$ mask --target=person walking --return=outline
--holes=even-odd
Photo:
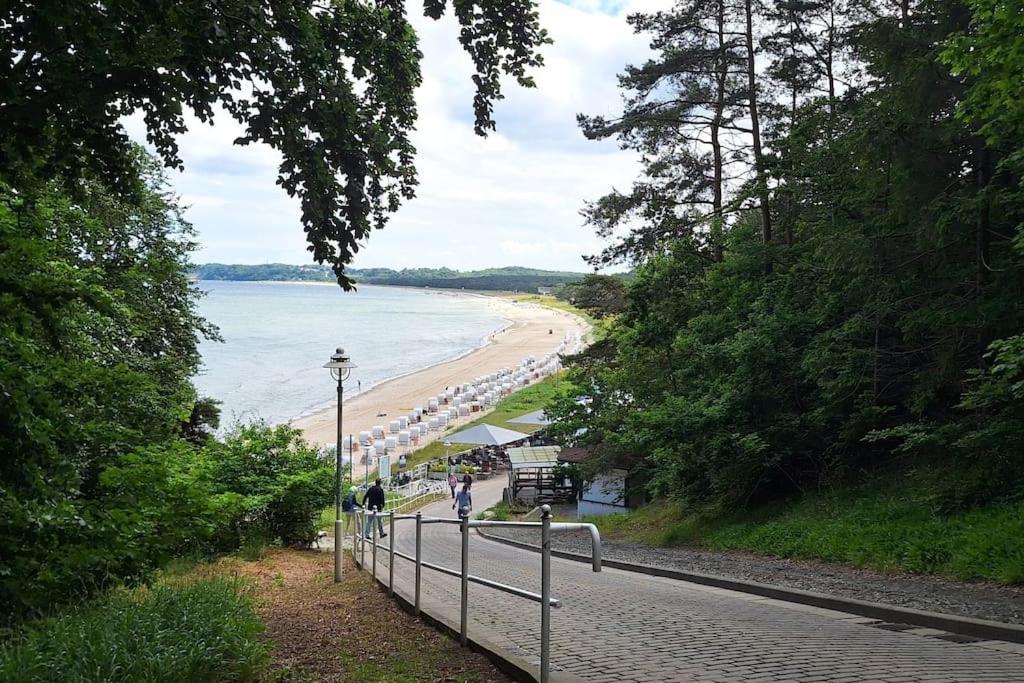
[[[469,485],[464,484],[462,489],[458,493],[452,507],[453,509],[457,509],[460,517],[466,515],[467,517],[472,508],[472,500]]]
[[[342,502],[342,511],[344,515],[344,526],[346,535],[356,522],[355,521],[356,510],[362,508],[357,499],[358,487],[352,486]]]
[[[375,509],[380,513],[384,510],[386,503],[385,493],[381,485],[382,480],[379,478],[375,480],[375,484],[368,489],[363,499],[362,505],[367,511],[366,521],[364,531],[364,537],[371,537],[373,517],[369,513]],[[379,538],[383,538],[387,536],[383,528],[383,517],[378,514],[377,519]]]
[[[458,480],[453,471],[452,473],[449,474],[448,480],[448,484],[451,490],[451,496],[454,501],[456,495],[456,491],[458,484]]]
[[[463,478],[463,482],[464,486],[467,490],[471,488],[472,482],[472,476],[468,473],[466,473]]]

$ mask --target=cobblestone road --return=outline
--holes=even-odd
[[[745,681],[1024,682],[1024,645],[971,639],[926,629],[883,623],[858,616],[672,580],[609,569],[593,574],[587,565],[553,558],[553,594],[564,606],[552,610],[551,662],[553,671],[563,670],[594,682],[631,681]],[[539,604],[500,592],[470,584],[470,632],[479,629],[510,652],[533,662],[539,661]],[[470,573],[537,592],[540,588],[540,555],[486,540],[470,534]],[[457,569],[460,561],[459,527],[436,524],[423,527],[423,559]],[[422,593],[458,612],[459,580],[424,568]],[[482,510],[500,496],[501,480],[474,484],[475,507]],[[408,597],[413,594],[413,566],[396,558],[396,589]],[[394,540],[398,549],[414,554],[414,523],[399,521]],[[424,515],[454,517],[448,501],[425,507]],[[378,551],[378,575],[387,577],[387,552]]]

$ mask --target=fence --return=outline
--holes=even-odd
[[[409,490],[406,497],[390,502],[391,512],[396,513],[416,508],[444,496],[447,489],[447,482],[423,480],[408,486]]]
[[[541,522],[511,522],[488,520],[470,520],[468,514],[462,513],[459,519],[424,517],[420,511],[414,515],[398,514],[394,511],[361,511],[353,527],[353,558],[364,570],[367,540],[371,546],[372,575],[377,579],[378,517],[388,516],[390,542],[385,548],[388,554],[388,593],[393,596],[395,556],[415,564],[414,593],[414,613],[420,614],[422,568],[461,578],[460,619],[460,643],[466,645],[468,632],[468,584],[474,583],[530,600],[541,604],[541,654],[540,683],[548,683],[550,672],[550,608],[561,606],[561,601],[551,597],[551,550],[550,533],[559,531],[589,530],[592,543],[592,567],[594,572],[601,572],[601,539],[596,525],[583,523],[552,523],[549,505],[543,505]],[[469,574],[469,530],[473,528],[498,526],[540,529],[541,535],[541,591],[540,595],[527,590]],[[461,569],[457,570],[422,560],[422,528],[424,524],[455,524],[461,527]],[[395,549],[395,521],[416,520],[415,550],[412,556]],[[367,519],[366,514],[370,515],[371,538],[367,539],[363,531]]]

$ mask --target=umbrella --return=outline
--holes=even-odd
[[[487,424],[483,424],[446,436],[445,440],[454,443],[482,445],[501,445],[529,438],[529,434],[519,432]]]
[[[552,421],[545,414],[543,410],[539,410],[521,415],[513,419],[507,421],[510,423],[536,425],[549,425]]]

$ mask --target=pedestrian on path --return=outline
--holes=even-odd
[[[471,488],[472,484],[472,477],[470,474],[466,473],[463,478],[463,482],[464,486],[467,490]]]
[[[342,502],[342,511],[344,515],[344,526],[346,535],[356,522],[355,521],[356,509],[363,509],[357,500],[358,487],[352,486]]]
[[[451,496],[454,501],[456,495],[456,491],[458,484],[458,480],[454,473],[449,473],[448,484],[451,490]]]
[[[369,512],[373,510],[380,512],[384,510],[386,503],[386,499],[384,491],[381,485],[382,480],[378,478],[373,486],[368,489],[362,504],[367,511],[366,521],[364,531],[364,537],[371,537],[373,518]],[[378,529],[380,539],[387,536],[383,528],[383,521],[382,516],[378,515],[377,520]]]
[[[463,487],[456,496],[455,502],[452,507],[453,509],[457,509],[460,517],[467,516],[472,509],[472,501],[470,489],[468,484],[464,484]]]

